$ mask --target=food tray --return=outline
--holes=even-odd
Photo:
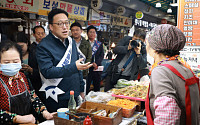
[[[94,125],[119,125],[122,121],[122,108],[115,106],[108,105],[100,103],[91,102],[85,101],[87,102],[82,103],[80,107],[78,108],[77,112],[83,112],[91,114],[92,118],[92,121]],[[107,114],[110,112],[117,112],[117,114],[112,118],[111,118],[107,116],[108,117],[98,116],[91,113],[99,110],[103,110],[101,109],[106,110]]]
[[[53,115],[54,123],[56,125],[83,125],[83,122],[79,122],[73,121],[67,119],[61,118],[57,116],[57,113]]]
[[[123,111],[122,116],[128,118],[132,117],[136,109],[137,104],[135,107],[131,109],[127,109],[123,108],[122,111],[122,113]]]
[[[124,98],[132,100],[143,101],[145,101],[145,99],[135,97],[131,97],[122,95],[118,95],[112,94],[113,97]]]

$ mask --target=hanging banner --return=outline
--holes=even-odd
[[[88,21],[88,25],[99,26],[100,26],[100,20],[90,20],[92,21]]]
[[[192,67],[190,68],[196,69],[194,68],[199,68],[200,66],[200,57],[199,59],[200,55],[200,46],[185,46],[180,52],[180,56]]]
[[[134,25],[136,26],[148,28],[149,27],[153,28],[157,26],[157,24],[152,22],[150,22],[143,20],[135,19],[135,21]]]
[[[200,11],[200,0],[179,0],[178,15],[178,28],[183,32],[186,37],[186,45],[192,46],[199,45],[200,45],[200,15],[199,17]]]
[[[41,15],[45,15],[47,16],[50,11],[55,8],[59,8],[65,10],[67,13],[68,11],[69,16],[68,18],[72,19],[83,20],[87,20],[87,11],[88,7],[82,6],[81,5],[73,4],[71,3],[58,0],[40,0],[39,3],[39,7],[38,14]]]
[[[101,11],[95,12],[97,11],[92,10],[91,13],[90,20],[100,20],[100,23],[106,24],[110,24],[119,26],[132,27],[132,18],[130,18],[123,16],[119,16],[115,14],[105,12]]]
[[[6,9],[11,10],[22,11],[32,13],[37,13],[38,11],[39,0],[0,0],[0,9]]]

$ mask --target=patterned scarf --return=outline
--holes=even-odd
[[[19,72],[15,75],[7,78],[9,78],[8,81],[9,84],[11,88],[12,86],[12,81],[16,79],[18,79],[22,81],[23,82],[25,82],[23,78],[22,77]],[[1,70],[0,74],[2,74],[3,75]]]
[[[150,70],[149,75],[151,75],[152,70],[157,66],[161,64],[162,62],[167,61],[174,60],[178,60],[182,65],[191,70],[191,68],[188,63],[184,60],[178,55],[174,55],[176,56],[170,57],[166,56],[166,58],[161,60],[157,62],[152,65]]]
[[[172,25],[167,24],[164,24],[160,25],[156,26],[158,27],[153,28],[149,34],[148,39],[147,37],[150,47],[153,48],[155,50],[168,50],[177,51],[177,52],[181,50],[185,45],[186,41],[185,35],[183,34],[181,30],[176,27]]]

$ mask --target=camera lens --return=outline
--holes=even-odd
[[[140,46],[139,45],[140,40],[132,40],[131,43],[132,48],[136,48]]]

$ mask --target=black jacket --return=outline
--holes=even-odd
[[[42,84],[39,72],[38,65],[36,57],[36,49],[37,45],[34,41],[30,46],[29,50],[28,65],[33,69],[33,73],[31,74],[29,74],[29,78],[31,82],[33,87],[36,91],[36,93],[37,95],[40,88],[41,88]]]
[[[110,75],[113,73],[110,71],[113,65],[118,65],[124,57],[129,51],[135,51],[132,49],[133,50],[128,50],[128,46],[131,39],[132,41],[132,37],[128,36],[125,37],[119,41],[117,45],[113,50],[114,53],[117,54],[116,60],[115,58],[109,66],[107,70],[108,71],[108,75]],[[131,75],[130,80],[136,80],[138,76],[138,72],[139,72],[146,68],[147,66],[147,59],[146,46],[143,42],[141,48],[141,54],[138,58],[136,55],[133,59],[132,67],[131,71]]]
[[[103,43],[102,45],[102,42],[94,56],[92,56],[92,60],[91,63],[95,62],[97,65],[97,66],[101,66],[102,64],[101,63],[104,57]],[[93,71],[94,68],[92,67],[88,70]]]

